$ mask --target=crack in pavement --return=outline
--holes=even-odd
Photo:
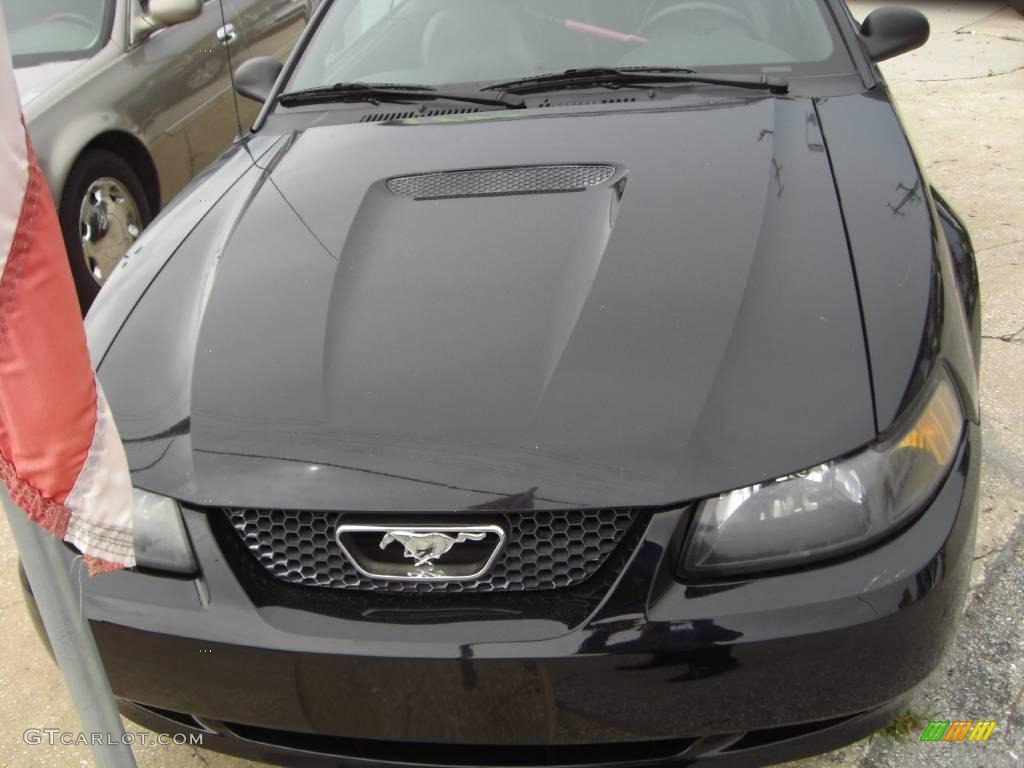
[[[959,34],[971,27],[981,23],[998,15],[1006,11],[1009,6],[1008,3],[1002,7],[982,17],[972,21],[954,30],[954,33]]]
[[[1004,40],[1012,42],[1024,42],[1024,38],[1019,38],[1004,34],[997,34],[985,32],[976,32],[973,30],[969,30],[965,31],[962,29],[954,32],[953,34],[980,37],[985,37],[995,39]]]
[[[989,112],[983,112],[959,106],[944,105],[944,111],[978,115],[990,119],[991,118],[1016,122],[1020,121],[1020,115],[1006,115]],[[911,103],[932,104],[934,99],[897,96],[898,103]],[[936,163],[943,162],[959,162],[960,158],[951,158],[931,161]]]
[[[1001,341],[1009,343],[1024,343],[1024,338],[1018,338],[1024,331],[1024,326],[1023,326],[1017,330],[1007,334],[997,335],[990,335],[982,334],[980,338],[995,341]]]
[[[989,340],[1000,341],[1011,343],[1024,343],[1024,338],[1017,338],[1023,334],[1024,334],[1024,325],[1023,325],[1015,331],[1005,334],[996,335],[982,334],[980,338]]]
[[[1024,238],[1020,238],[1018,239],[1007,242],[975,249],[975,254],[979,253],[1009,246],[1021,243],[1024,243]]]
[[[975,561],[986,559],[994,555],[1002,552],[1006,548],[1004,547],[993,549],[981,555],[977,555],[972,558]]]
[[[1024,70],[1024,65],[1022,65],[1008,70],[996,72],[991,70],[988,74],[959,77],[945,78],[923,79],[910,78],[908,79],[892,79],[889,83],[941,83],[950,82],[969,81],[993,78],[1011,74]]]
[[[1023,685],[1012,703],[1009,709],[1009,714],[1011,715],[1017,711],[1019,707],[1022,697],[1024,697],[1024,687]]]
[[[1024,43],[1024,38],[1019,38],[1007,35],[998,35],[983,33],[983,36],[988,37],[995,39],[1003,40],[1013,42]]]

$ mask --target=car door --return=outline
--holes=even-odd
[[[248,57],[271,56],[283,62],[290,52],[309,17],[312,5],[310,0],[222,0],[226,15],[231,15],[234,33],[240,37],[241,45],[232,48],[232,66],[236,68]],[[259,110],[259,105],[247,99],[237,99],[243,126],[251,124]]]
[[[238,132],[238,125],[230,76],[228,48],[238,42],[225,38],[219,0],[205,0],[199,17],[164,29],[132,43],[125,59],[126,65],[138,69],[140,88],[125,97],[125,108],[149,138],[162,183],[161,196],[165,202],[224,149]],[[138,0],[130,0],[132,13],[137,18],[144,12]]]

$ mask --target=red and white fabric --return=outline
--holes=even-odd
[[[93,573],[134,565],[130,478],[125,454],[108,406],[91,367],[79,307],[53,202],[36,160],[22,117],[3,19],[0,10],[0,476],[14,502],[44,528],[79,548]]]

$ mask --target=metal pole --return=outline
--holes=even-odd
[[[88,736],[96,768],[137,768],[130,745],[124,743],[124,728],[103,666],[87,620],[81,612],[78,591],[73,587],[66,560],[62,552],[63,544],[55,537],[39,529],[11,500],[5,488],[0,483],[0,504],[4,509],[54,654],[64,677],[83,730]]]

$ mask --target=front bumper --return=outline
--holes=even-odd
[[[484,595],[469,603],[434,595],[383,604],[372,594],[340,596],[315,592],[319,607],[258,597],[237,576],[205,513],[187,510],[186,520],[203,574],[193,581],[126,571],[88,581],[83,600],[114,689],[128,717],[164,732],[203,732],[207,747],[285,765],[762,765],[824,751],[866,736],[891,718],[905,695],[934,669],[951,638],[968,580],[973,547],[980,444],[978,427],[970,427],[951,475],[924,514],[899,536],[854,558],[811,569],[729,583],[681,584],[673,574],[688,508],[653,514],[639,544],[604,595],[579,620],[557,603],[576,599],[554,591],[513,601]]]

